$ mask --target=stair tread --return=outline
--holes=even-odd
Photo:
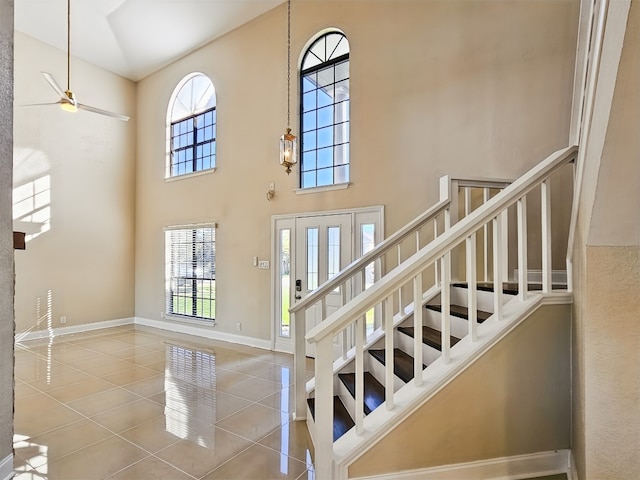
[[[413,368],[414,358],[403,351],[397,348],[394,348],[394,374],[407,384],[414,376],[414,366]],[[383,349],[378,350],[370,349],[368,351],[373,357],[384,365],[385,365],[385,350]],[[423,369],[426,368],[423,364]]]
[[[450,306],[450,313],[451,315],[466,319],[468,320],[468,307],[452,304]],[[482,323],[490,317],[493,313],[483,311],[481,310],[477,310],[477,315],[478,323]],[[424,307],[441,313],[442,308],[440,304],[429,304]]]
[[[369,372],[364,372],[364,411],[367,415],[385,401],[385,387]],[[345,386],[351,395],[355,398],[355,373],[340,373],[338,376]]]
[[[438,350],[442,350],[441,339],[442,341],[442,336],[441,332],[431,327],[427,326],[422,326],[422,339],[423,343],[429,346]],[[414,327],[398,327],[398,331],[399,331],[413,338],[414,336]],[[460,339],[451,335],[450,338],[450,346],[454,346]]]
[[[338,396],[334,396],[334,410],[333,433],[333,440],[335,441],[343,435],[355,425],[353,420],[346,409],[346,408]],[[312,416],[315,420],[315,398],[308,398],[307,401]]]
[[[519,286],[517,282],[503,282],[503,293],[510,295],[517,295],[519,290]],[[493,292],[494,290],[494,286],[493,282],[477,282],[477,289],[482,291]],[[529,283],[527,287],[529,291],[538,291],[542,290],[542,285],[538,283]],[[468,284],[465,282],[451,283],[452,287],[468,288]],[[566,285],[560,284],[552,284],[552,290],[566,290]]]

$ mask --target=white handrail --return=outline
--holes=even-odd
[[[394,247],[426,223],[432,220],[449,206],[450,199],[440,201],[399,230],[381,242],[372,250],[362,256],[350,264],[342,270],[335,276],[325,282],[299,302],[289,309],[292,314],[317,302],[320,298],[333,291],[342,284],[349,278],[360,271],[366,266],[386,254],[390,249]]]
[[[440,201],[418,216],[399,230],[382,241],[376,247],[348,265],[335,276],[325,282],[299,302],[288,310],[294,313],[315,303],[322,297],[332,292],[349,278],[360,271],[366,266],[385,255],[390,250],[437,216],[445,211],[451,202],[451,192],[447,191],[445,195],[441,195]],[[503,189],[512,183],[512,179],[468,178],[448,177],[448,183],[456,183],[460,187],[474,188],[481,187],[488,189]]]
[[[363,315],[372,307],[388,296],[390,292],[399,288],[425,269],[424,268],[449,252],[482,226],[498,216],[504,210],[515,203],[545,180],[560,167],[574,159],[578,150],[577,146],[571,146],[555,152],[484,204],[449,229],[403,263],[401,268],[396,268],[356,298],[339,309],[309,331],[306,336],[307,341],[317,343],[326,337],[333,336],[345,328],[359,315]]]

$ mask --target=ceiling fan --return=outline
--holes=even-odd
[[[75,112],[79,109],[107,116],[121,120],[128,121],[130,117],[77,102],[73,93],[70,89],[70,4],[70,0],[67,0],[67,90],[63,90],[50,73],[45,72],[41,72],[47,81],[60,97],[57,102],[40,104],[24,105],[27,106],[50,105],[59,105],[64,111]]]

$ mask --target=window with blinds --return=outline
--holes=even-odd
[[[165,230],[166,252],[166,314],[175,315],[213,322],[215,318],[215,224],[195,227],[178,227]]]

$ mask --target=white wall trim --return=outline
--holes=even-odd
[[[365,477],[356,477],[360,480],[456,480],[463,478],[472,478],[478,480],[515,480],[563,473],[567,474],[568,479],[572,480],[571,469],[571,450],[558,450],[517,456],[500,458],[436,467]]]
[[[250,346],[267,350],[271,350],[272,345],[271,339],[262,339],[238,335],[214,330],[211,325],[195,325],[183,323],[177,321],[157,320],[140,317],[135,317],[134,320],[135,325],[151,327],[169,331],[201,337],[209,339],[222,341]]]
[[[40,330],[17,333],[15,336],[15,342],[20,343],[26,341],[47,338],[53,338],[59,336],[79,333],[125,325],[129,325],[134,323],[133,317],[111,320],[110,320],[84,324]]]
[[[0,480],[8,480],[14,477],[13,462],[13,454],[10,454],[0,462]]]

